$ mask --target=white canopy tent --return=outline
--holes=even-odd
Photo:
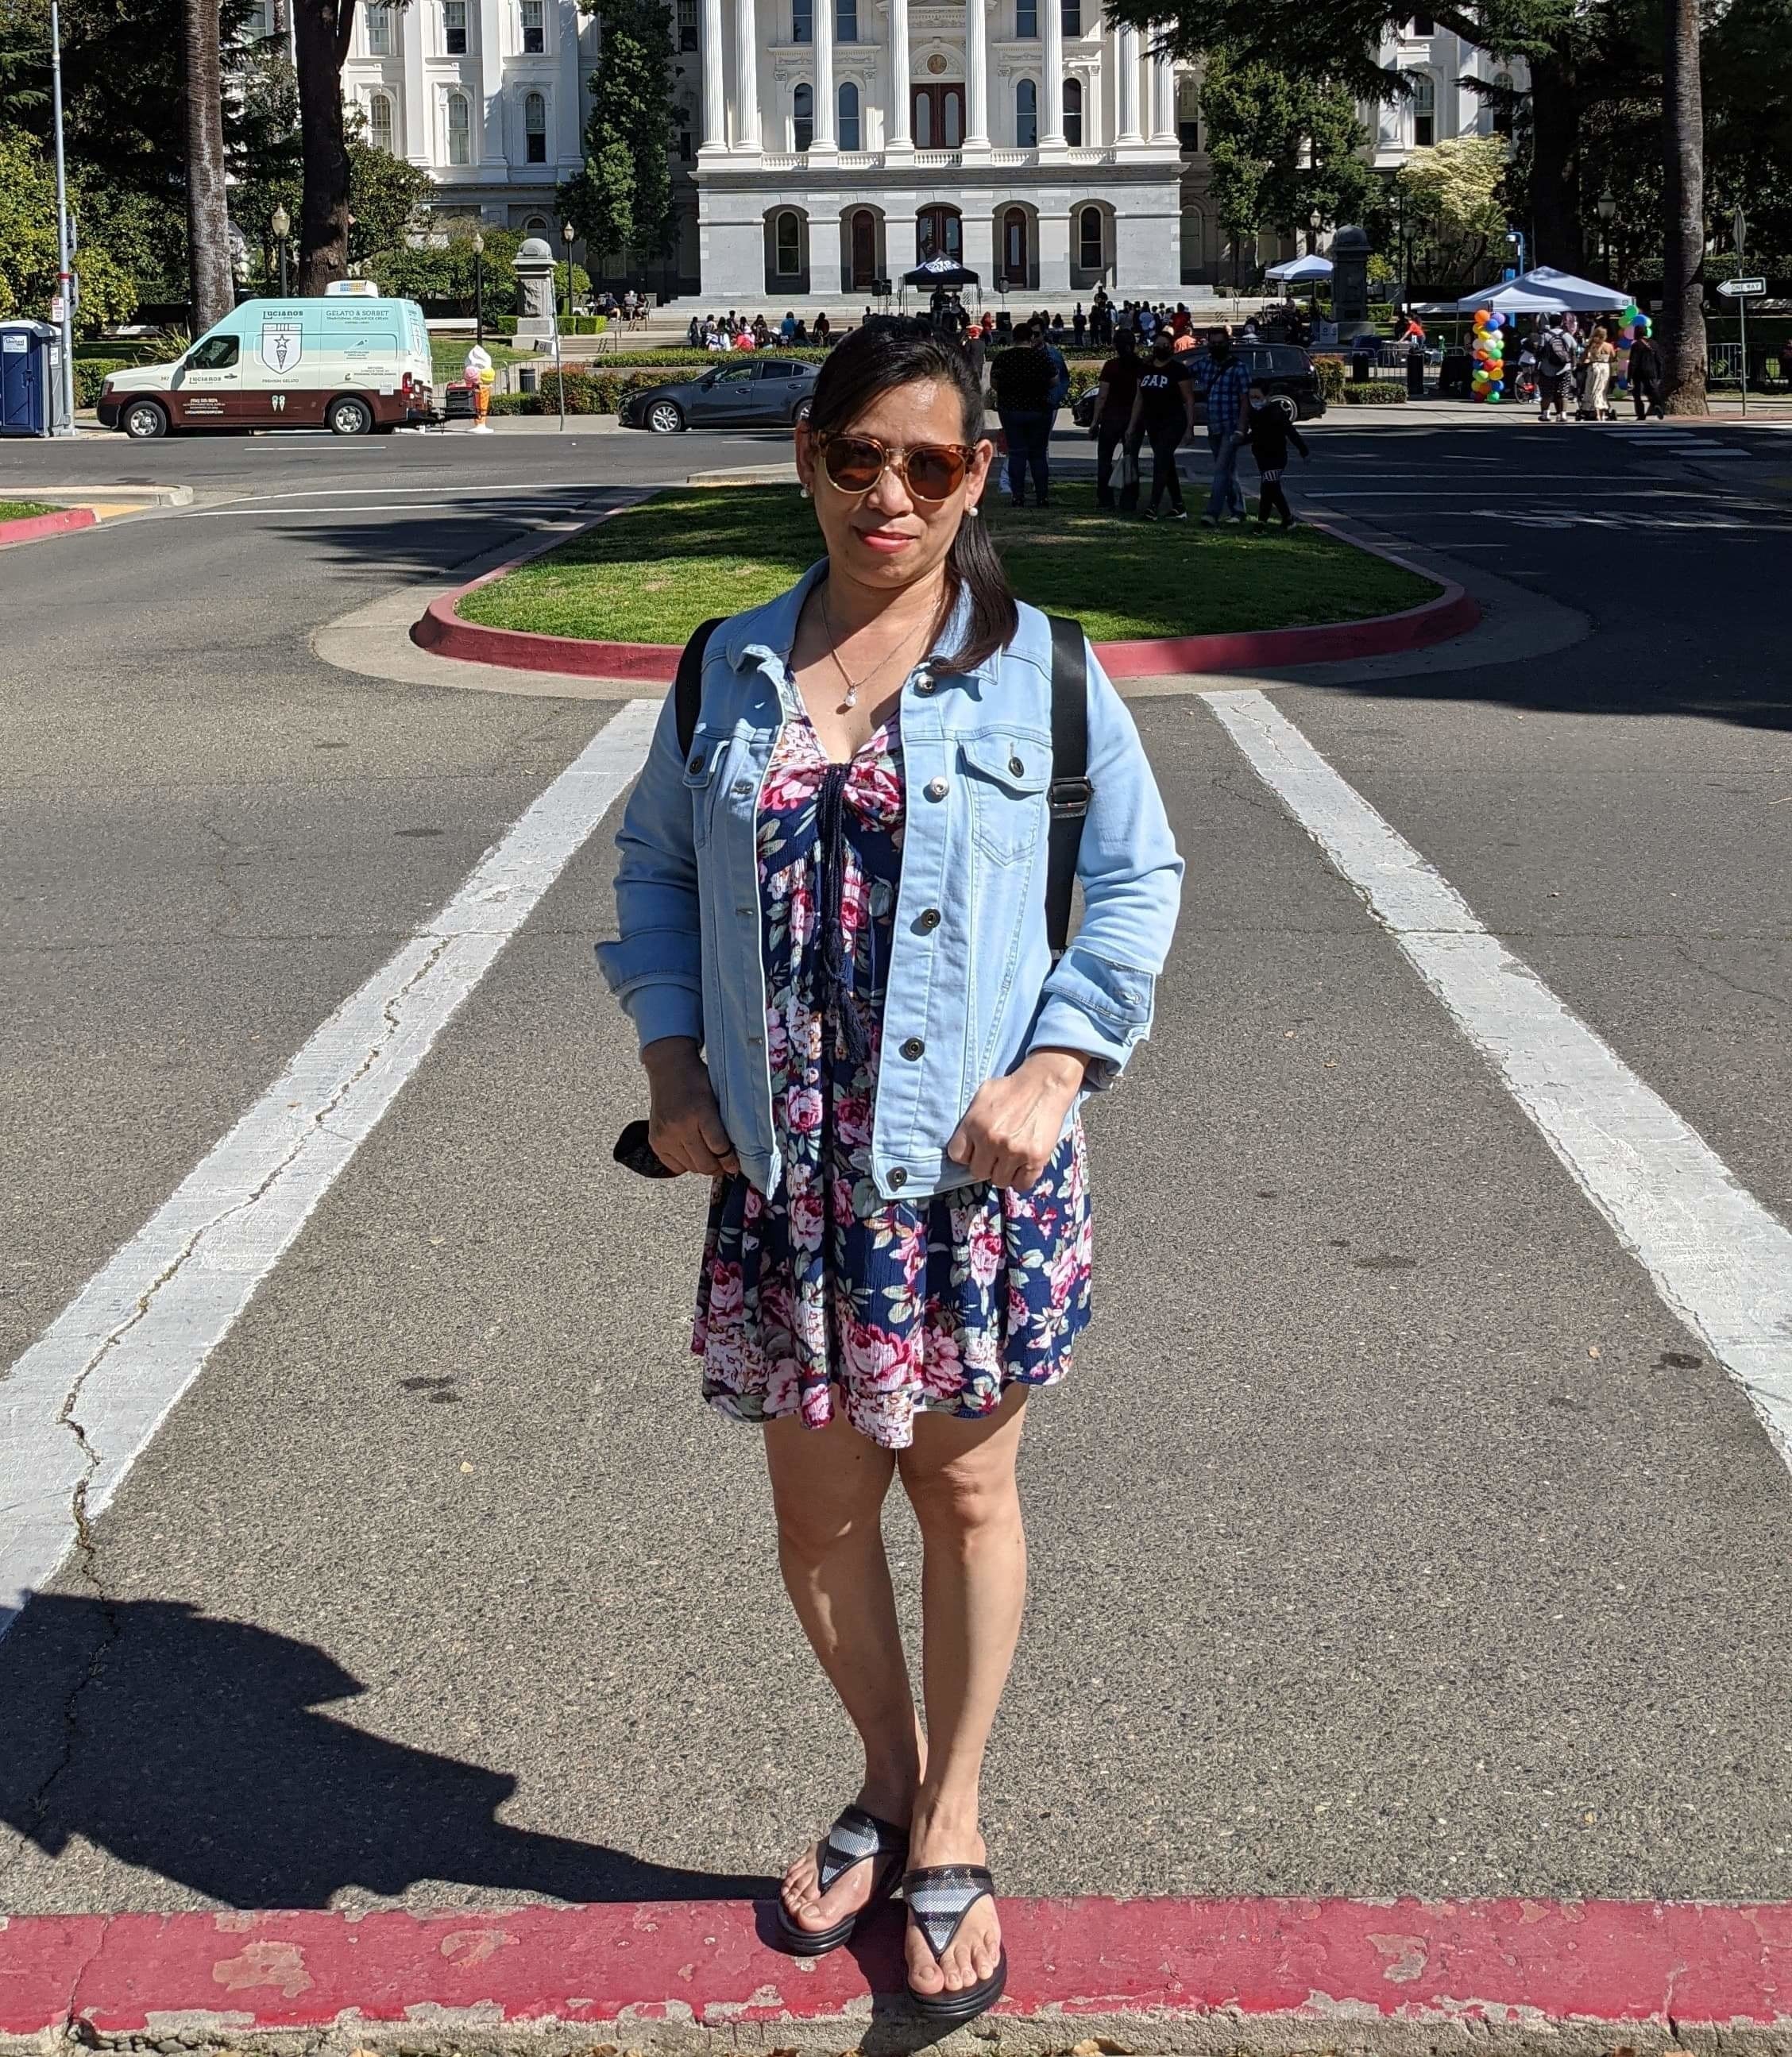
[[[1453,311],[1470,314],[1482,307],[1503,314],[1573,312],[1590,313],[1621,310],[1631,303],[1628,293],[1548,267],[1537,267],[1501,285],[1486,288],[1450,303]]]
[[[1334,271],[1331,260],[1316,255],[1308,254],[1268,268],[1264,274],[1267,279],[1284,283],[1314,282],[1331,278]]]

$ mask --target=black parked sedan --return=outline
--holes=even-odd
[[[807,418],[819,365],[756,354],[729,355],[718,364],[697,376],[631,391],[619,403],[619,425],[665,434],[700,427],[787,426]]]
[[[1293,416],[1298,422],[1316,418],[1326,413],[1326,404],[1308,351],[1294,345],[1252,343],[1236,347],[1236,354],[1245,365],[1253,382],[1262,384],[1267,394],[1291,403]],[[1093,421],[1096,393],[1093,389],[1076,402],[1072,415],[1079,426],[1087,426]],[[1205,421],[1205,402],[1197,398],[1196,417],[1198,422]],[[1205,351],[1191,354],[1185,360],[1193,364]]]

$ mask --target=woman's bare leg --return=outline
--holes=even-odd
[[[838,1413],[825,1429],[813,1429],[788,1417],[766,1424],[765,1441],[777,1524],[781,1571],[804,1630],[864,1744],[864,1776],[856,1802],[878,1817],[906,1826],[920,1779],[924,1750],[910,1686],[880,1526],[880,1510],[895,1469],[894,1454],[861,1436]],[[788,1869],[781,1895],[793,1920],[805,1928],[825,1928],[864,1906],[879,1873],[876,1862],[856,1865],[818,1896],[817,1850],[813,1845]]]
[[[977,1421],[936,1413],[917,1417],[913,1445],[898,1457],[903,1483],[916,1512],[924,1543],[924,1690],[928,1743],[925,1773],[912,1820],[910,1866],[985,1862],[987,1852],[979,1828],[980,1778],[985,1750],[1019,1636],[1026,1590],[1026,1545],[1015,1471],[1027,1389],[1015,1385],[996,1413]],[[915,1924],[910,1924],[906,1948],[911,1981],[918,1992],[967,1988],[994,1972],[1000,1952],[1000,1931],[994,1906],[986,1898],[968,1914],[941,1968]]]

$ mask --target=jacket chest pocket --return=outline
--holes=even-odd
[[[960,746],[962,767],[969,796],[974,838],[980,849],[996,862],[1009,866],[1026,858],[1044,838],[1046,820],[1045,794],[1050,775],[1050,750],[1044,740],[1033,737],[991,735],[964,739]]]
[[[683,763],[683,782],[692,811],[693,832],[695,846],[701,850],[707,842],[731,739],[730,733],[698,725]]]

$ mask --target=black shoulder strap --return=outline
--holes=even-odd
[[[1093,789],[1088,777],[1086,647],[1083,628],[1074,619],[1048,616],[1052,641],[1051,695],[1052,782],[1049,791],[1050,818],[1046,898],[1048,936],[1054,961],[1067,946],[1074,890],[1084,822]]]
[[[700,716],[702,672],[707,644],[722,618],[718,617],[702,622],[694,632],[680,655],[674,685],[677,732],[681,756],[688,756]]]

